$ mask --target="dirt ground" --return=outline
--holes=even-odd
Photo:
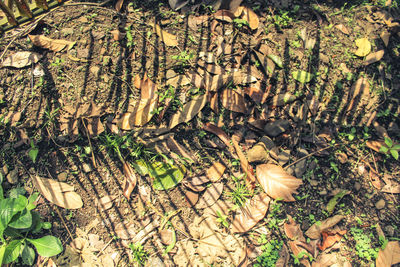
[[[31,177],[37,175],[73,185],[84,205],[79,209],[59,208],[41,196],[36,203],[43,220],[53,223],[49,233],[61,239],[66,252],[51,259],[59,266],[71,266],[78,262],[94,266],[247,266],[332,266],[368,266],[375,264],[378,252],[388,242],[400,241],[400,165],[394,154],[373,148],[372,141],[390,140],[395,144],[400,142],[399,118],[400,110],[400,38],[399,11],[396,0],[387,7],[384,1],[326,1],[317,4],[304,1],[245,1],[240,5],[248,7],[240,16],[232,17],[232,13],[212,13],[210,5],[186,6],[184,11],[172,11],[165,1],[126,1],[119,13],[110,3],[103,6],[70,2],[48,13],[29,34],[71,41],[76,43],[57,52],[34,44],[27,33],[12,39],[20,31],[14,30],[4,33],[0,40],[0,47],[8,47],[2,60],[20,51],[31,51],[41,55],[40,61],[22,68],[0,67],[0,91],[1,125],[0,157],[5,179],[3,186],[5,195],[13,189],[22,187],[28,196],[36,190]],[[232,228],[247,200],[262,195],[261,166],[267,163],[283,167],[286,177],[295,177],[302,183],[289,192],[292,202],[280,197],[279,186],[268,191],[267,209],[254,226],[239,233]],[[158,107],[150,121],[124,130],[122,114],[133,114],[144,93],[135,85],[147,78],[157,86]],[[137,171],[143,161],[153,164],[165,161],[184,177],[172,189],[156,190],[153,175],[140,175]],[[339,215],[341,220],[319,233],[317,240],[309,237],[307,229]],[[127,199],[124,162],[133,167],[138,182]],[[365,37],[372,46],[371,52],[358,56],[356,41]],[[239,81],[222,77],[237,70],[244,74]],[[201,96],[206,100],[201,106],[194,105],[184,112],[186,103],[193,103]],[[245,170],[238,149],[242,151],[249,162],[249,168]],[[210,124],[215,125],[229,137],[227,143],[218,131],[210,129]],[[180,111],[184,118],[178,126],[170,127]],[[40,151],[34,163],[28,154],[35,147]],[[221,174],[208,174],[218,161]],[[107,138],[115,141],[121,152],[123,161]],[[157,34],[154,25],[175,36]],[[294,237],[289,234],[290,222],[298,229]],[[337,238],[330,247],[325,243],[328,236]],[[248,182],[252,174],[258,179],[252,187]],[[281,244],[266,252],[271,241]],[[111,202],[101,205],[101,199],[108,196]],[[234,137],[239,137],[239,149],[235,146]],[[176,38],[178,45],[167,45]],[[256,217],[258,207],[249,214]],[[324,263],[322,256],[332,260]],[[130,244],[140,244],[136,250]],[[382,49],[383,57],[376,59]]]

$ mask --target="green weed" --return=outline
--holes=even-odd
[[[363,229],[355,227],[350,228],[350,232],[356,242],[356,246],[355,247],[356,253],[361,259],[369,261],[374,260],[376,259],[379,249],[380,248],[372,248],[372,243],[371,238],[375,237],[372,234],[368,235],[365,233]]]
[[[380,148],[380,152],[382,152],[388,155],[390,154],[396,160],[400,159],[399,158],[400,144],[394,144],[390,137],[385,137],[385,145],[387,146],[382,145]]]
[[[284,242],[273,239],[269,241],[268,241],[266,235],[262,234],[259,239],[259,243],[260,243],[264,244],[261,246],[262,254],[256,258],[256,263],[252,266],[259,267],[274,267],[276,263],[280,256],[279,255],[280,251],[283,247],[283,243]]]
[[[243,207],[246,202],[248,198],[252,196],[251,192],[248,189],[245,183],[244,175],[238,176],[240,177],[231,176],[235,184],[235,189],[234,187],[233,191],[228,193],[233,203],[238,207]]]

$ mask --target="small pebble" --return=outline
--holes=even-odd
[[[18,175],[18,171],[19,170],[16,169],[12,170],[8,173],[7,177],[6,177],[8,182],[11,184],[17,184],[19,179]]]
[[[359,182],[355,182],[354,187],[355,191],[359,191],[361,188],[361,184]]]
[[[377,203],[376,201],[375,207],[379,210],[383,209],[384,208],[386,203],[385,203],[384,199],[380,199]]]

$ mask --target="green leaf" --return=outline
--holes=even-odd
[[[36,192],[34,193],[29,197],[28,201],[28,205],[26,207],[29,211],[34,209],[35,207],[36,209],[36,205],[34,203],[38,197],[39,195],[40,194]]]
[[[35,147],[36,148],[31,148],[28,153],[29,156],[33,162],[34,163],[36,163],[37,156],[39,151],[39,149]]]
[[[31,266],[33,265],[35,257],[35,253],[34,249],[29,246],[26,243],[22,251],[21,256],[24,264]]]
[[[397,144],[395,145],[390,149],[396,150],[400,150],[400,144]]]
[[[383,153],[387,153],[389,150],[389,148],[385,146],[382,145],[379,150],[379,151]]]
[[[342,190],[334,196],[328,203],[326,209],[330,215],[334,211],[335,207],[340,200],[346,195],[350,193],[348,190]]]
[[[144,176],[148,174],[149,173],[147,165],[145,161],[141,159],[139,159],[132,163],[132,165],[138,173],[142,176]]]
[[[22,241],[23,240],[13,240],[6,246],[4,254],[3,264],[7,264],[13,262],[19,257],[21,249]]]
[[[149,175],[154,178],[153,187],[157,190],[167,190],[172,188],[176,186],[183,179],[185,170],[162,162],[156,162],[150,165],[149,168]]]
[[[21,195],[23,195],[27,192],[26,191],[23,187],[15,187],[17,188],[13,188],[9,190],[7,195],[8,195],[9,198],[18,198],[20,194]]]
[[[310,73],[303,71],[293,71],[292,74],[293,78],[298,81],[302,83],[306,83],[310,82],[313,77],[314,76]]]
[[[24,209],[20,214],[16,215],[13,219],[9,224],[9,228],[10,227],[17,229],[25,229],[31,227],[32,223],[32,216],[31,212],[26,209]]]
[[[385,138],[385,143],[387,146],[387,147],[391,148],[393,146],[393,142],[390,138],[386,137]]]
[[[0,266],[2,266],[4,258],[5,251],[6,247],[6,244],[2,244],[2,246],[0,248]]]
[[[12,199],[9,198],[5,199],[0,200],[0,236],[2,239],[4,230],[6,229],[13,216],[17,213],[14,209],[16,199]]]
[[[275,55],[269,54],[268,56],[279,68],[283,68],[283,63],[280,57]]]
[[[398,160],[399,156],[398,150],[395,150],[391,149],[390,152],[394,159]]]
[[[27,238],[28,241],[34,245],[39,255],[43,256],[44,257],[51,257],[56,255],[62,252],[63,248],[60,240],[57,238],[53,236],[48,235],[38,239],[31,239]]]

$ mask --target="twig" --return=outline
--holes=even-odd
[[[97,255],[97,257],[99,257],[111,243],[114,239],[112,237],[107,243],[100,251]]]
[[[335,147],[333,146],[338,146],[339,144],[339,143],[332,146],[329,146],[322,148],[307,155],[293,162],[285,167],[283,168],[286,169],[305,159],[306,159],[318,153],[328,149],[331,148]]]

